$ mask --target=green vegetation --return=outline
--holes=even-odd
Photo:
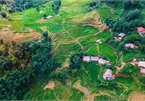
[[[38,0],[12,0],[15,2],[4,0],[0,0],[0,11],[1,15],[0,20],[0,36],[2,36],[0,40],[0,100],[127,100],[131,93],[135,91],[144,92],[145,76],[140,74],[140,68],[136,65],[129,64],[134,57],[139,61],[144,61],[145,55],[144,56],[145,48],[145,39],[143,35],[138,34],[137,27],[142,26],[144,27],[144,1],[133,1],[129,0],[119,1],[89,0]],[[131,43],[135,45],[134,49],[125,47],[125,43]],[[115,38],[121,33],[125,33],[125,35],[122,39],[116,40]],[[88,59],[89,63],[84,61],[84,56],[90,56],[91,60]],[[113,80],[105,80],[107,75],[112,76]],[[107,60],[106,64],[105,64],[99,62]],[[102,58],[98,62],[97,57]],[[19,37],[22,42],[18,42]],[[28,38],[32,35],[32,39]],[[10,25],[11,28],[7,29]],[[2,37],[7,35],[8,37]],[[94,56],[96,60],[93,60]]]
[[[131,51],[129,52],[125,52],[127,53],[123,54],[123,61],[125,62],[129,62],[130,61],[135,57],[136,53],[137,52]]]
[[[126,64],[123,69],[122,69],[118,72],[123,73],[129,75],[138,75],[139,71],[139,68],[138,67],[131,64]]]

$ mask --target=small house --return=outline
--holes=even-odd
[[[97,39],[96,42],[102,44],[102,40],[101,39]]]
[[[139,34],[144,34],[145,32],[145,28],[143,27],[138,27],[137,30]]]
[[[98,60],[99,65],[100,64],[108,64],[110,62],[101,58]]]
[[[145,61],[140,61],[138,64],[138,65],[140,68],[140,73],[145,73]]]
[[[49,19],[53,17],[53,16],[50,15],[45,18]]]
[[[91,56],[91,61],[96,61],[96,63],[99,59],[99,57],[95,56]]]
[[[113,80],[112,70],[111,69],[107,69],[105,73],[103,75],[103,79],[106,80]]]
[[[135,45],[131,43],[127,43],[126,45],[125,43],[125,47],[128,48],[135,48]]]
[[[90,57],[91,56],[83,56],[83,61],[85,62],[89,62],[91,60]]]
[[[117,36],[122,38],[125,37],[125,34],[123,33],[121,33]]]

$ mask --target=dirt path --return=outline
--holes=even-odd
[[[109,28],[106,24],[104,24],[102,29],[93,36],[95,36],[102,33]],[[99,27],[100,29],[100,26]]]
[[[100,18],[100,13],[99,15],[97,11],[97,15],[98,15],[96,19],[93,19],[91,23],[89,24],[85,24],[82,26],[91,26],[99,29],[99,33],[98,31],[94,36],[96,36],[96,35],[101,33],[108,29],[109,27],[105,24],[104,24],[100,21],[99,21],[101,17]]]
[[[54,81],[50,81],[47,85],[45,85],[43,89],[45,89],[43,90],[49,89],[53,90],[55,86],[54,83]]]
[[[73,86],[74,88],[79,90],[79,91],[83,92],[85,96],[86,96],[90,95],[91,91],[86,88],[81,86],[80,81],[81,80],[79,80],[75,82]]]
[[[120,67],[117,66],[116,69],[117,69],[115,74],[113,75],[114,79],[115,79],[119,72],[126,64],[127,63],[123,62],[123,56],[121,56],[121,62],[122,66]]]
[[[94,94],[90,94],[92,93],[89,89],[82,86],[81,85],[80,83],[82,82],[79,80],[77,81],[73,84],[73,86],[74,88],[79,90],[80,91],[84,93],[85,97],[82,98],[83,101],[94,101],[95,97],[103,95],[106,95],[112,97],[112,96],[106,93],[106,94],[103,92],[96,93]]]

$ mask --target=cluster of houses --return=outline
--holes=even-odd
[[[101,58],[97,56],[83,56],[83,60],[84,62],[88,62],[92,61],[97,62],[100,64],[110,64],[110,62],[108,60]]]
[[[88,62],[92,61],[97,62],[100,64],[106,64],[110,65],[110,62],[109,61],[104,59],[97,56],[84,56],[83,59],[84,62]],[[112,70],[111,69],[107,69],[105,73],[103,75],[103,79],[106,80],[113,80]]]
[[[138,26],[137,31],[141,36],[145,35],[145,28],[143,27],[139,27]],[[125,33],[122,33],[118,34],[118,36],[114,37],[114,39],[120,41],[125,37]],[[133,48],[131,49],[137,48],[139,47],[132,43],[126,43],[124,46],[127,48]]]
[[[104,59],[97,56],[84,56],[83,59],[84,62],[88,62],[93,61],[98,62],[100,64],[106,64],[110,65],[109,61]],[[112,70],[110,69],[106,69],[106,71],[103,75],[103,79],[106,80],[113,80],[114,78],[113,77]],[[135,60],[136,61],[132,61],[140,67],[140,73],[144,73],[145,75],[145,61],[142,61],[138,62]],[[125,34],[124,33],[120,33],[117,37],[114,37],[115,40],[121,41],[125,36]],[[131,49],[135,48],[138,48],[135,44],[131,43],[126,43],[124,46],[127,48],[133,48]],[[137,29],[139,34],[141,35],[145,34],[145,28],[142,27],[138,27]],[[96,42],[101,44],[102,43],[101,39],[97,39],[99,40],[96,40]]]
[[[114,39],[120,41],[125,37],[125,33],[120,33],[120,35],[119,33],[117,37],[114,37]],[[131,43],[126,43],[124,46],[127,48],[132,48],[133,49],[138,47],[134,44],[132,43]]]

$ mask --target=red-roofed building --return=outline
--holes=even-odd
[[[141,27],[139,27],[137,28],[138,32],[138,33],[143,34],[145,33],[145,28]]]

